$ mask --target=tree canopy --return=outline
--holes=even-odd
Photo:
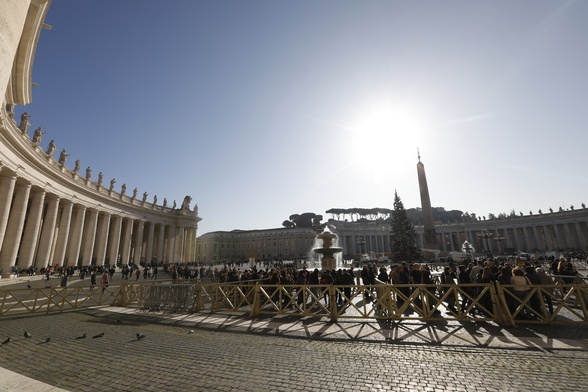
[[[391,234],[390,241],[391,251],[393,252],[395,261],[414,261],[419,259],[421,255],[421,251],[416,242],[416,232],[413,225],[408,216],[401,200],[396,191],[395,190],[394,203],[394,210],[392,211],[391,222]]]

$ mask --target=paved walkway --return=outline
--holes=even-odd
[[[145,313],[132,308],[102,307],[64,313],[1,317],[0,322],[0,343],[10,336],[11,341],[0,346],[0,392],[11,391],[55,392],[60,391],[367,391],[542,391],[565,390],[588,391],[586,363],[588,359],[588,326],[523,326],[516,328],[503,328],[491,323],[463,323],[440,320],[434,323],[404,322],[400,323],[349,321],[329,323],[327,319],[284,317],[265,317],[251,318],[245,315],[210,313],[182,314]],[[7,287],[39,287],[48,283],[37,278],[22,277],[11,282]],[[137,340],[136,333],[144,333],[145,339]],[[31,338],[24,338],[24,330],[32,334]],[[73,280],[72,284],[90,284]]]
[[[0,346],[0,362],[5,369],[0,371],[1,391],[70,391],[383,391],[514,391],[588,390],[585,366],[588,355],[588,327],[524,327],[504,329],[485,323],[474,324],[416,323],[387,324],[352,322],[329,323],[325,320],[286,318],[255,318],[215,314],[175,315],[146,313],[127,308],[103,307],[67,313],[3,318],[0,324],[0,341],[11,336],[11,342]],[[6,370],[22,375],[15,381],[5,381]],[[24,329],[33,334],[32,338],[24,338]],[[137,340],[136,333],[144,333],[145,339]]]

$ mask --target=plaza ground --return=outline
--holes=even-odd
[[[459,322],[440,320],[432,323],[410,322],[397,323],[357,320],[346,320],[331,324],[326,318],[268,317],[251,318],[247,315],[223,313],[168,314],[143,312],[137,309],[106,306],[72,312],[2,317],[0,321],[0,342],[11,336],[10,343],[0,346],[0,391],[284,391],[519,391],[588,390],[586,363],[588,356],[588,325],[539,325],[504,328],[492,323]],[[35,277],[22,277],[14,280],[1,282],[4,287],[44,287],[47,283],[58,285],[59,279],[45,281]],[[70,284],[89,284],[89,280],[80,281],[74,278]],[[23,338],[24,330],[32,333],[32,338]],[[144,333],[145,339],[137,340],[136,333]]]

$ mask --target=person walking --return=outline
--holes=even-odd
[[[103,274],[101,278],[102,292],[106,291],[104,290],[108,287],[109,279],[109,274],[107,270],[104,270]]]

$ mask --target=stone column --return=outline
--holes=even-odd
[[[29,213],[25,223],[25,227],[22,242],[21,249],[19,253],[19,264],[20,268],[27,268],[31,266],[33,262],[33,257],[35,253],[38,242],[38,238],[41,222],[41,218],[45,197],[45,190],[41,190],[38,192],[34,192]]]
[[[185,246],[184,257],[185,261],[189,262],[195,260],[193,253],[193,247],[194,243],[193,234],[193,230],[190,226],[185,229]],[[285,254],[289,254],[290,249],[292,249],[289,244],[286,250]],[[230,254],[230,249],[231,248],[227,249],[227,254]],[[229,246],[231,245],[226,245]]]
[[[0,176],[0,249],[2,249],[4,239],[8,222],[12,202],[12,198],[15,186],[16,180],[16,175],[11,175],[9,176]]]
[[[94,209],[90,209],[87,218],[85,222],[85,226],[83,232],[83,242],[82,261],[82,265],[88,265],[92,264],[92,259],[94,248],[96,236],[96,231],[98,219],[98,211]]]
[[[526,248],[525,250],[529,252],[532,251],[531,243],[527,227],[522,227],[522,228],[524,239],[526,243]]]
[[[52,195],[47,195],[48,203],[42,227],[40,240],[35,263],[36,266],[41,268],[45,267],[49,264],[56,226],[59,203],[59,197]]]
[[[580,223],[579,222],[575,222],[575,227],[579,244],[579,248],[583,250],[586,249],[586,239]]]
[[[176,229],[175,242],[175,246],[174,253],[175,259],[181,262],[185,261],[184,258],[184,254],[185,232],[185,228],[183,227],[177,227]],[[219,254],[220,252],[220,245],[219,247]]]
[[[549,230],[547,225],[544,225],[543,228],[543,232],[545,241],[548,249],[547,250],[553,251],[555,247],[554,248],[553,243],[551,239],[551,235],[550,230]]]
[[[539,237],[537,228],[534,226],[531,227],[533,234],[533,236],[535,243],[536,248],[542,251],[544,250],[544,246],[542,242]]]
[[[73,209],[73,203],[69,200],[63,200],[63,206],[59,226],[59,230],[56,244],[52,262],[52,265],[64,265],[65,257],[69,240],[72,213]]]
[[[180,261],[176,259],[175,260],[174,249],[176,231],[176,227],[174,225],[170,225],[168,226],[169,230],[167,237],[167,250],[166,248],[168,261],[170,263],[175,263]]]
[[[566,237],[566,243],[568,248],[574,248],[573,238],[572,237],[569,228],[568,223],[563,223],[564,232]]]
[[[144,221],[140,220],[135,221],[136,227],[136,231],[134,240],[134,260],[135,264],[139,265],[141,260],[142,252],[143,241],[144,225]]]
[[[128,218],[124,218],[124,231],[122,236],[121,245],[121,253],[122,263],[125,264],[130,262],[131,242],[132,228],[133,224],[133,220]]]
[[[121,238],[122,219],[120,215],[116,215],[111,217],[112,225],[111,229],[109,233],[108,247],[109,247],[108,253],[111,266],[112,265],[117,265],[118,260]]]
[[[153,256],[154,241],[155,227],[155,223],[153,222],[149,222],[146,247],[145,259],[147,263],[151,263]]]
[[[564,243],[562,240],[561,234],[560,234],[558,226],[554,222],[553,226],[555,237],[556,246],[561,249],[565,248],[564,247]]]
[[[95,251],[96,255],[96,265],[104,265],[105,261],[110,222],[110,214],[103,212],[98,215],[98,227],[96,239],[96,247]],[[110,265],[115,265],[111,260]]]
[[[80,253],[84,224],[85,219],[86,207],[79,204],[76,208],[76,215],[74,224],[71,233],[68,250],[66,264],[65,262],[64,266],[74,266],[78,265],[78,261]]]
[[[518,227],[513,227],[513,235],[515,242],[515,246],[516,244],[517,251],[521,251],[522,249],[520,242]]]
[[[157,250],[156,248],[157,254],[157,261],[159,262],[163,262],[165,253],[164,252],[165,227],[167,227],[163,224],[159,224],[158,240],[157,245]]]
[[[22,235],[26,214],[31,185],[29,184],[16,184],[14,195],[14,201],[8,221],[7,226],[4,243],[0,252],[0,270],[2,270],[2,277],[10,277],[12,270],[12,266],[15,264]]]

